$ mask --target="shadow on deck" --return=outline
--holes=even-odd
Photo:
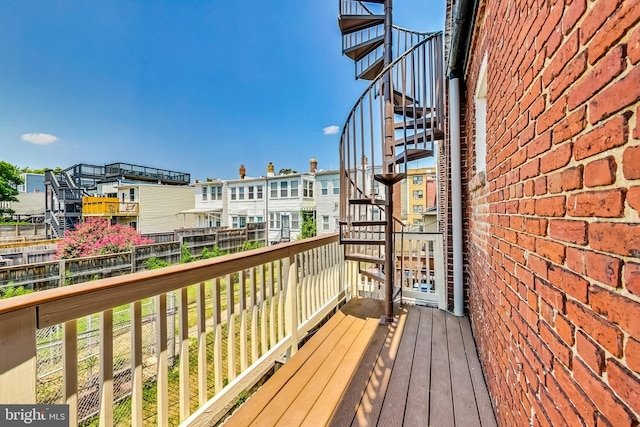
[[[495,426],[496,423],[478,359],[468,319],[459,318],[440,310],[413,306],[404,306],[399,309],[396,322],[390,326],[379,325],[379,319],[383,309],[381,301],[369,299],[352,299],[317,332],[275,375],[226,421],[225,426],[320,425],[348,426],[436,425],[441,426]]]

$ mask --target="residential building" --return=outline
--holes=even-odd
[[[23,183],[17,186],[17,191],[20,193],[45,193],[44,174],[28,173],[23,173],[19,175],[23,179]]]
[[[408,168],[405,188],[407,193],[403,193],[403,213],[406,213],[406,222],[409,227],[418,231],[437,231],[436,208],[436,198],[437,194],[436,181],[436,167],[431,167],[427,168]]]
[[[182,212],[183,214],[195,216],[195,226],[207,228],[212,227],[225,227],[229,225],[227,219],[228,203],[226,203],[228,190],[228,186],[226,182],[215,179],[214,180],[202,182],[196,181],[194,185],[195,195],[195,207],[191,210]]]
[[[339,173],[336,169],[327,171],[320,170],[315,172],[315,180],[316,222],[317,234],[321,235],[333,233],[339,230],[339,214],[340,186]]]
[[[315,216],[315,176],[311,173],[293,173],[291,174],[267,176],[265,187],[268,193],[266,210],[268,214],[268,231],[269,241],[273,243],[284,241],[296,240],[300,234],[303,219],[303,215]]]
[[[148,234],[172,231],[181,228],[190,228],[196,226],[194,215],[186,215],[182,212],[195,208],[195,187],[151,184],[124,184],[117,187],[116,197],[83,197],[83,217],[97,216],[110,218],[113,223],[130,226],[142,234]]]

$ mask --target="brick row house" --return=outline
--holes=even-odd
[[[584,425],[637,426],[640,419],[640,4],[635,0],[476,1],[448,0],[445,46],[448,73],[447,98],[449,115],[446,144],[439,157],[439,172],[452,179],[439,196],[441,227],[452,249],[446,259],[452,288],[456,279],[464,281],[465,301],[499,425]],[[464,262],[456,272],[453,262],[457,250]]]

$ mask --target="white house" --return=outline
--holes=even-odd
[[[266,180],[268,191],[267,207],[268,217],[268,231],[269,241],[273,243],[298,239],[300,232],[304,214],[315,215],[315,176],[311,173],[294,173],[281,175],[268,176]]]
[[[228,189],[227,203],[228,208],[226,213],[228,225],[232,228],[242,228],[248,223],[266,222],[267,208],[266,177],[254,178],[243,177],[235,180],[230,180],[226,182]]]
[[[339,175],[339,170],[316,171],[315,178],[316,223],[317,227],[317,235],[321,235],[333,233],[339,231],[338,221],[339,217],[340,188]]]
[[[193,215],[196,227],[204,227],[202,228],[214,227],[229,226],[227,219],[227,205],[226,200],[228,192],[228,186],[226,182],[219,180],[214,180],[203,182],[197,182],[194,184],[195,196],[195,208],[181,212],[186,215]]]

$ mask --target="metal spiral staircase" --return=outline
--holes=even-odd
[[[356,78],[372,81],[350,112],[342,131],[340,143],[340,240],[346,247],[346,259],[359,262],[361,275],[377,284],[385,296],[385,313],[381,321],[391,322],[393,317],[393,302],[400,288],[396,286],[398,272],[394,242],[395,233],[402,230],[402,223],[393,212],[400,195],[400,183],[406,176],[407,166],[410,162],[434,156],[436,151],[435,143],[444,138],[444,94],[443,89],[444,79],[442,33],[421,33],[394,26],[392,22],[391,0],[339,0],[339,26],[342,33],[342,52],[355,62]]]

